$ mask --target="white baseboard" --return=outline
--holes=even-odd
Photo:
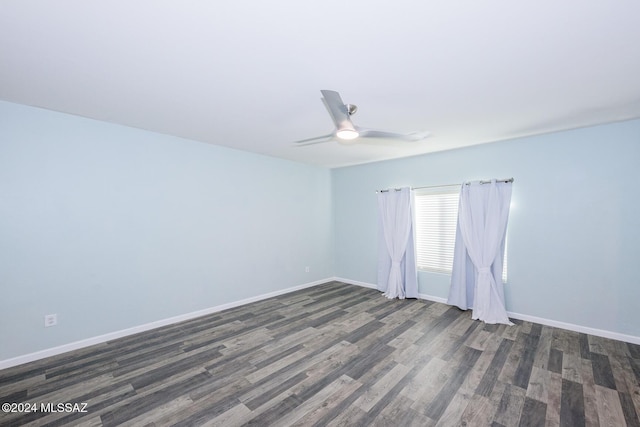
[[[419,293],[418,295],[420,299],[422,299],[436,302],[445,304],[447,303],[447,299],[445,298],[434,296],[426,294]]]
[[[142,332],[184,321],[258,301],[310,287],[325,283],[334,280],[333,278],[328,278],[269,293],[232,302],[189,313],[184,314],[113,332],[81,340],[55,347],[4,360],[0,360],[0,370],[68,352]]]
[[[371,284],[369,283],[356,281],[339,277],[333,277],[332,280],[334,281],[338,281],[343,283],[355,285],[368,288],[377,289],[377,285]]]
[[[338,277],[334,277],[332,280],[368,288],[377,289],[377,285],[369,283],[357,281],[352,280]],[[443,298],[419,293],[418,295],[419,299],[429,300],[435,302],[446,303],[446,298]]]
[[[640,344],[640,337],[594,328],[558,321],[534,316],[511,312],[507,312],[508,316],[512,318],[553,327],[564,329],[587,334],[636,344]]]
[[[527,321],[544,325],[606,338],[627,342],[640,345],[640,337],[594,328],[568,323],[539,317],[507,311],[507,315],[511,318]],[[377,289],[376,285],[368,283],[355,281],[348,279],[334,277],[333,280],[340,281],[346,283],[370,288]],[[418,295],[420,299],[428,300],[446,304],[447,299],[445,298],[420,293]]]
[[[332,281],[337,281],[349,284],[373,289],[377,289],[377,285],[338,277],[324,279],[236,301],[181,315],[168,318],[86,339],[0,361],[0,370],[68,352],[123,337],[184,321],[269,298],[303,289]],[[508,312],[509,317],[521,320],[588,334],[632,343],[640,345],[640,337],[578,325],[518,313]],[[426,294],[420,294],[418,298],[446,304],[446,298],[439,297]]]

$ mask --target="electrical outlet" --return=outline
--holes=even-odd
[[[49,327],[57,325],[57,314],[50,314],[44,316],[44,325],[45,327]]]
[[[310,267],[308,266],[305,267],[305,272],[308,273],[310,272]]]

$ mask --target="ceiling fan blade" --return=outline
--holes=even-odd
[[[350,117],[357,109],[356,105],[345,104],[337,91],[329,90],[321,90],[322,100],[330,115],[335,124],[336,130],[330,134],[318,137],[295,141],[296,145],[309,145],[328,141],[332,139],[336,139],[338,143],[348,145],[357,143],[362,139],[376,139],[398,140],[416,142],[426,139],[430,134],[427,132],[416,132],[408,134],[378,130],[361,128],[354,125],[351,121]]]
[[[429,132],[418,132],[406,134],[378,130],[368,129],[358,129],[361,138],[377,138],[396,139],[400,139],[400,140],[417,142],[425,139],[429,136]]]
[[[353,129],[354,127],[351,121],[347,106],[343,102],[338,92],[330,90],[320,90],[323,96],[323,100],[332,118],[337,129]]]
[[[299,146],[309,145],[326,142],[333,138],[334,137],[334,133],[330,133],[330,134],[310,138],[296,141],[293,143]]]

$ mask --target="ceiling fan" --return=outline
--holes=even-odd
[[[335,138],[339,143],[346,144],[353,144],[364,138],[377,138],[394,139],[408,141],[419,141],[428,137],[430,133],[413,133],[407,134],[362,128],[353,124],[350,118],[357,110],[356,106],[352,104],[345,104],[342,100],[338,92],[330,90],[321,90],[323,97],[322,99],[335,125],[336,130],[326,135],[295,141],[295,144],[302,145],[308,145],[326,142]]]

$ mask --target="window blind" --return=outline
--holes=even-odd
[[[418,269],[428,271],[450,274],[452,271],[459,203],[459,186],[447,186],[445,187],[432,187],[414,190],[415,223],[416,235],[416,253]],[[504,283],[507,279],[507,245],[505,241],[505,248],[502,277]]]
[[[455,187],[421,189],[415,190],[414,199],[416,222],[416,252],[418,268],[425,270],[444,273],[451,273],[452,268],[458,212],[459,188]]]

